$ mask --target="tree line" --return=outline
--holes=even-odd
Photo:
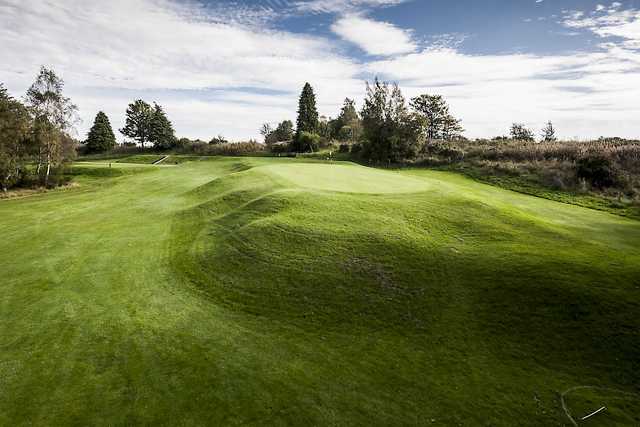
[[[341,147],[366,159],[377,162],[395,162],[415,158],[427,141],[438,140],[450,141],[464,139],[461,121],[452,114],[449,105],[441,95],[424,94],[411,98],[407,103],[398,85],[380,81],[376,78],[372,83],[366,82],[366,94],[362,108],[358,111],[352,99],[346,98],[336,119],[328,119],[319,116],[316,105],[316,96],[311,85],[306,83],[299,98],[297,119],[295,130],[291,121],[283,121],[274,128],[265,123],[260,130],[265,142],[273,151],[286,150],[300,153],[316,151],[324,143],[337,141],[345,144]],[[499,137],[494,139],[510,139],[524,141],[535,141],[534,133],[523,124],[514,122],[510,130],[510,137]],[[549,121],[541,133],[541,141],[548,142],[556,141],[555,128]]]
[[[378,161],[398,161],[414,157],[421,143],[427,139],[451,139],[461,137],[463,130],[460,121],[451,114],[449,106],[442,96],[425,94],[412,98],[408,105],[397,84],[390,84],[376,79],[371,83],[366,83],[366,95],[363,107],[358,111],[354,100],[346,98],[337,117],[333,119],[327,119],[318,115],[314,90],[309,83],[305,84],[299,98],[295,131],[291,121],[283,121],[274,129],[267,123],[260,128],[266,144],[274,148],[278,146],[294,152],[312,152],[318,150],[324,141],[338,141],[351,146],[351,150],[371,160]]]
[[[305,84],[299,97],[296,123],[286,119],[274,127],[265,123],[260,130],[267,147],[273,151],[304,153],[317,151],[322,146],[337,141],[343,149],[374,162],[397,162],[415,158],[427,141],[464,139],[461,121],[452,114],[446,100],[440,95],[424,94],[411,98],[407,103],[398,85],[376,80],[367,83],[364,103],[359,112],[354,100],[346,97],[336,119],[319,116],[314,89],[309,83]],[[0,186],[4,191],[17,184],[37,184],[47,186],[58,183],[64,165],[74,159],[78,142],[70,135],[77,120],[77,108],[63,92],[64,82],[51,70],[43,67],[22,100],[16,100],[0,83]],[[193,145],[190,140],[176,138],[173,126],[162,106],[139,99],[127,105],[125,125],[119,132],[131,141],[124,144],[164,150]],[[87,136],[79,145],[85,153],[109,152],[117,146],[116,138],[107,115],[99,111]],[[510,140],[534,141],[534,133],[523,124],[514,123],[510,130]],[[556,141],[555,128],[550,121],[541,132],[541,141]],[[217,136],[210,141],[209,145],[220,145],[229,143],[223,136]]]
[[[64,82],[52,70],[42,67],[34,82],[27,91],[23,101],[17,100],[10,95],[4,85],[0,84],[0,188],[4,191],[17,184],[37,184],[47,186],[56,184],[60,179],[62,166],[75,157],[75,141],[70,135],[77,120],[77,107],[63,94]]]
[[[63,179],[63,167],[75,158],[79,142],[72,136],[75,124],[79,121],[76,106],[64,93],[64,81],[52,70],[42,66],[34,82],[30,87],[21,101],[12,97],[0,82],[0,187],[4,192],[16,185],[30,186],[39,185],[47,187],[60,184]],[[144,147],[148,143],[157,149],[170,149],[178,144],[172,124],[161,106],[156,103],[152,106],[142,100],[136,100],[127,107],[125,126],[119,132]],[[80,142],[86,153],[96,153],[109,151],[116,147],[116,139],[108,117],[101,110],[96,116],[93,124],[85,140]]]
[[[119,131],[125,136],[133,140],[143,148],[148,144],[159,150],[171,149],[179,144],[172,124],[161,106],[155,102],[153,106],[142,100],[136,100],[127,106],[125,126]],[[116,147],[116,139],[109,120],[105,113],[100,111],[97,115],[86,139],[83,143],[88,153],[96,153],[109,151]]]

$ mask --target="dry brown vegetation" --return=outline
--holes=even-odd
[[[426,144],[421,151],[420,162],[432,166],[442,166],[463,170],[478,177],[502,177],[508,180],[576,194],[595,195],[627,205],[640,206],[640,142],[613,138],[585,142],[575,141],[564,141],[539,143],[499,139],[493,140],[458,141],[432,141]]]

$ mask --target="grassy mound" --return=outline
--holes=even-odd
[[[0,403],[0,424],[339,424],[558,425],[570,423],[560,398],[563,392],[575,386],[597,386],[609,393],[581,389],[565,397],[571,414],[610,407],[590,421],[597,426],[639,422],[640,363],[640,223],[599,212],[505,191],[449,173],[428,171],[385,172],[352,165],[306,163],[289,159],[225,159],[185,163],[175,167],[143,167],[148,173],[118,176],[111,185],[0,203],[2,239],[0,267],[8,279],[1,284],[0,371],[4,389]]]

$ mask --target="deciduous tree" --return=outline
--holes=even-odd
[[[372,85],[367,82],[367,93],[361,113],[364,143],[364,155],[375,161],[399,161],[415,157],[417,150],[422,138],[422,126],[420,118],[416,115],[409,112],[399,87],[395,84],[391,86],[387,83],[375,79]]]
[[[68,97],[63,96],[64,81],[52,70],[42,67],[35,81],[28,90],[25,99],[33,117],[32,137],[37,151],[37,173],[43,176],[44,185],[48,185],[51,168],[60,166],[66,159],[65,154],[70,152],[64,148],[71,140],[66,133],[75,125],[77,108]],[[42,166],[46,166],[43,173]]]
[[[411,107],[419,114],[423,116],[426,129],[426,137],[429,139],[452,139],[459,136],[463,131],[460,121],[451,115],[449,107],[447,103],[441,95],[434,95],[424,94],[411,99]]]
[[[151,135],[151,125],[154,114],[154,109],[147,103],[142,100],[136,100],[128,106],[126,113],[126,118],[125,127],[119,131],[127,137],[131,138],[139,143],[144,148],[146,142],[149,142]]]
[[[27,108],[21,103],[10,96],[2,84],[0,84],[0,187],[4,192],[10,187],[17,183],[20,178],[27,159],[27,140],[30,129],[30,117]]]
[[[530,142],[534,141],[534,133],[523,124],[521,123],[513,123],[510,130],[510,135],[512,139],[520,141],[525,141]]]

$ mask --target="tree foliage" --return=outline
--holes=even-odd
[[[149,140],[156,149],[165,150],[173,147],[177,144],[177,140],[173,126],[166,115],[162,107],[156,103],[154,103],[154,107],[149,124]]]
[[[178,141],[172,124],[160,104],[154,103],[153,107],[149,104],[142,100],[136,100],[129,105],[126,112],[126,118],[125,127],[119,131],[127,137],[132,138],[144,148],[146,143],[152,143],[154,148],[162,150],[168,149],[177,145]]]
[[[260,132],[264,137],[264,141],[266,145],[272,145],[276,143],[281,142],[291,141],[294,139],[294,135],[293,122],[289,120],[284,120],[278,124],[276,128],[273,128],[270,124],[266,123],[263,125]]]
[[[19,181],[23,172],[28,156],[28,139],[31,126],[31,118],[27,109],[24,105],[10,96],[2,84],[0,84],[0,187],[4,192]]]
[[[72,150],[68,150],[68,145],[73,143],[67,132],[72,128],[76,121],[77,108],[68,97],[63,96],[64,81],[57,76],[53,70],[42,67],[35,81],[28,90],[25,98],[26,104],[32,114],[33,122],[31,139],[37,152],[37,172],[41,177],[44,184],[48,185],[51,170],[60,166],[67,160]]]
[[[333,130],[333,137],[338,140],[343,142],[348,141],[355,141],[359,139],[361,132],[361,121],[355,105],[355,101],[346,97],[338,118],[334,121],[332,126]]]
[[[543,142],[553,142],[557,141],[557,139],[555,129],[552,122],[548,120],[548,122],[541,132],[541,138]]]
[[[316,98],[312,86],[308,83],[306,83],[303,88],[299,101],[295,143],[294,146],[294,151],[303,151],[302,143],[301,145],[299,139],[302,132],[312,133],[316,133],[318,129],[318,123],[319,117],[316,105]]]
[[[149,142],[151,134],[151,124],[154,114],[154,110],[149,104],[142,100],[136,100],[129,105],[126,111],[126,116],[125,127],[120,130],[123,135],[134,140],[144,148],[145,143]]]
[[[312,152],[316,151],[319,147],[321,138],[319,134],[308,132],[301,132],[297,139],[298,141],[298,146],[301,152]]]
[[[273,128],[270,123],[264,123],[260,128],[259,133],[263,136],[265,145],[266,144],[270,144],[272,142],[268,140],[270,135],[272,134],[274,129]]]
[[[364,140],[363,154],[372,160],[377,161],[394,162],[415,157],[422,138],[422,122],[418,116],[409,112],[404,98],[397,84],[390,85],[375,79],[371,86],[367,81],[366,90],[366,97],[361,114]]]
[[[523,124],[521,123],[513,123],[510,130],[510,135],[513,140],[524,141],[534,141],[534,133]]]
[[[116,140],[109,120],[107,116],[104,112],[101,111],[97,113],[94,123],[88,134],[85,144],[88,152],[104,152],[112,150],[116,144]]]
[[[427,139],[439,139],[448,140],[453,139],[461,135],[464,130],[461,125],[459,120],[451,115],[448,104],[441,95],[433,95],[425,94],[412,98],[411,107],[424,118],[425,131]]]
[[[230,142],[222,135],[218,135],[217,137],[213,137],[209,142],[210,145],[216,145],[227,144]]]

